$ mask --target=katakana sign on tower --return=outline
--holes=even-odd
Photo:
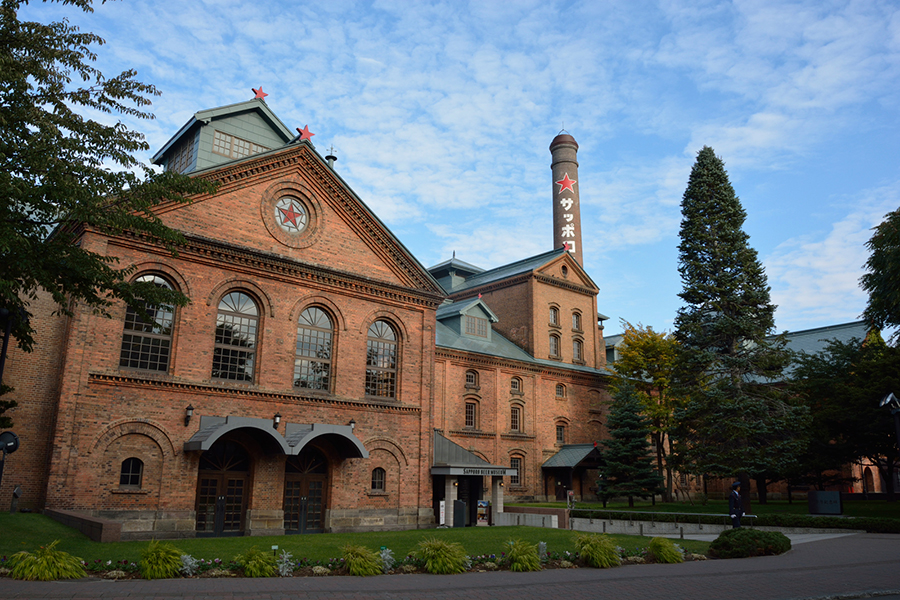
[[[553,211],[554,247],[559,248],[565,246],[579,264],[583,266],[578,181],[577,143],[570,134],[560,134],[555,137],[550,146],[552,161],[551,167],[553,180]]]

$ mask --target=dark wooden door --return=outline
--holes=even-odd
[[[315,449],[308,449],[296,457],[290,457],[286,462],[283,509],[284,513],[284,526],[287,534],[319,533],[324,532],[328,467],[327,460],[321,452]]]
[[[250,458],[243,447],[233,442],[218,442],[201,457],[198,481],[196,508],[196,530],[198,536],[228,536],[241,535],[244,530],[244,516],[246,512],[248,496]]]

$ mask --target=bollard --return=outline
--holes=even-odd
[[[643,530],[643,523],[640,523],[639,526],[639,535],[642,536],[644,535]]]
[[[683,527],[681,527],[680,530],[680,539],[684,540],[684,534]]]

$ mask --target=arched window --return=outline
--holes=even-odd
[[[167,305],[158,305],[143,303],[143,308],[153,320],[149,323],[144,320],[133,307],[127,306],[126,311],[120,356],[120,367],[163,372],[168,372],[171,351],[174,316],[174,307]],[[161,288],[172,289],[171,285],[164,279],[156,275],[141,275],[135,282],[149,283]]]
[[[510,388],[511,392],[522,392],[522,380],[517,377],[513,377],[510,382]]]
[[[255,354],[259,321],[259,311],[255,302],[246,293],[234,291],[224,296],[218,305],[212,373],[212,378],[253,382]]]
[[[310,307],[303,311],[298,321],[298,329],[294,373],[294,387],[329,391],[331,387],[331,374],[333,339],[333,325],[328,313],[317,307]]]
[[[560,340],[559,336],[555,335],[551,335],[549,339],[550,356],[555,357],[560,357]]]
[[[477,371],[470,370],[465,373],[465,387],[477,387],[479,383],[479,379]]]
[[[561,444],[566,444],[566,427],[565,423],[560,422],[556,424],[556,443]]]
[[[510,408],[510,430],[514,432],[519,432],[523,431],[522,416],[522,411],[520,406],[515,405]]]
[[[510,478],[510,487],[519,487],[524,485],[524,475],[522,467],[523,462],[521,457],[515,456],[510,458],[510,467],[517,470],[516,475],[512,475]]]
[[[549,323],[552,325],[559,325],[559,311],[557,307],[553,307],[551,306],[549,310]]]
[[[467,401],[465,404],[465,428],[476,429],[478,428],[478,404],[473,401]]]
[[[555,390],[556,388],[556,390],[555,394],[557,398],[565,398],[566,396],[566,387],[562,384],[557,384]]]
[[[380,320],[373,323],[368,332],[367,349],[366,395],[387,398],[396,398],[397,354],[397,336],[392,326],[385,321]]]
[[[583,341],[576,339],[573,342],[573,361],[584,361],[583,350]]]
[[[572,312],[572,329],[576,331],[582,331],[582,324],[581,313],[577,312]]]
[[[371,492],[384,492],[385,490],[386,473],[384,469],[380,467],[378,467],[372,470]]]
[[[143,463],[139,458],[132,457],[123,461],[121,466],[119,487],[124,488],[139,489],[142,484]]]

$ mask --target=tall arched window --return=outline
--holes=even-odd
[[[317,307],[310,307],[303,311],[298,321],[298,329],[294,373],[294,387],[329,391],[331,387],[331,373],[333,338],[333,325],[328,313]]]
[[[576,339],[573,342],[573,361],[584,361],[583,350],[583,341]]]
[[[549,323],[552,325],[559,325],[559,309],[555,307],[550,307],[549,312]]]
[[[378,320],[371,325],[368,332],[367,348],[366,395],[387,398],[396,398],[396,383],[398,346],[396,333],[391,325],[385,321]]]
[[[582,331],[581,313],[577,312],[572,312],[572,329],[576,331]]]
[[[376,467],[378,468],[373,469],[372,474],[371,491],[376,492],[384,492],[385,490],[386,473],[384,469],[380,467]]]
[[[524,485],[524,474],[522,468],[523,462],[521,457],[515,456],[510,459],[510,467],[517,470],[517,474],[510,477],[510,483],[511,487],[518,487]]]
[[[514,432],[519,432],[523,431],[522,420],[521,418],[522,414],[521,406],[515,405],[510,408],[510,430]]]
[[[259,319],[259,312],[256,303],[244,292],[230,292],[219,302],[216,326],[212,374],[212,378],[252,382],[253,378]]]
[[[171,351],[174,316],[174,307],[167,305],[156,305],[144,303],[143,308],[153,320],[149,323],[144,320],[133,307],[127,306],[120,355],[120,366],[130,368],[164,372],[168,372]],[[149,283],[161,288],[172,289],[171,285],[161,277],[154,275],[144,275],[137,278],[136,282]]]
[[[465,427],[469,429],[478,429],[478,404],[473,400],[465,402]]]
[[[551,335],[549,339],[549,352],[551,356],[556,357],[560,357],[560,340],[559,336],[555,335]]]

